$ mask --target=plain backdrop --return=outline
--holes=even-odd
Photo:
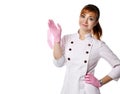
[[[47,43],[47,31],[48,27],[47,25],[48,19],[53,19],[57,23],[61,24],[62,28],[62,36],[65,34],[74,33],[79,29],[78,22],[80,11],[84,5],[89,4],[94,4],[98,6],[100,10],[101,15],[100,16],[100,22],[103,32],[102,40],[106,42],[106,43],[120,59],[120,46],[119,42],[120,38],[120,29],[119,31],[120,23],[120,15],[119,11],[120,7],[119,0],[0,0],[0,94],[60,94],[61,89],[63,84],[65,69],[65,67],[59,68],[55,67],[53,63],[53,58],[52,51],[49,47]],[[100,88],[101,90],[101,94],[120,94],[120,81],[112,81]],[[103,77],[109,73],[111,69],[110,65],[105,60],[101,59],[96,69],[95,75],[99,79]]]

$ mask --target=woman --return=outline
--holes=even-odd
[[[118,80],[120,77],[120,61],[118,57],[114,54],[104,42],[100,40],[100,39],[102,35],[102,30],[99,23],[99,19],[100,13],[98,7],[92,4],[89,4],[85,6],[81,11],[79,19],[79,25],[80,27],[77,33],[73,34],[71,34],[65,35],[61,40],[61,32],[62,30],[60,25],[58,23],[57,26],[56,26],[53,20],[49,20],[48,24],[49,28],[48,35],[48,42],[51,48],[53,48],[53,52],[54,58],[55,58],[54,63],[57,67],[61,67],[65,65],[66,65],[66,73],[64,82],[61,94],[100,94],[99,87],[100,87],[109,82],[112,80]],[[99,80],[94,76],[95,68],[100,58],[104,58],[112,67],[111,71],[105,76],[101,79]],[[52,37],[53,35],[53,41],[52,39],[51,35]]]

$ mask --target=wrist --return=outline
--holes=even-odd
[[[100,88],[103,84],[103,81],[101,80],[99,80],[100,86]]]
[[[54,42],[60,42],[61,40],[61,34],[58,34],[54,36]]]
[[[56,38],[55,40],[54,38],[54,43],[60,43],[61,39],[62,38]]]

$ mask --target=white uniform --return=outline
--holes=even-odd
[[[88,73],[93,73],[94,75],[94,70],[100,58],[103,58],[109,62],[112,67],[112,69],[108,75],[112,78],[114,79],[118,79],[120,76],[120,61],[117,57],[108,47],[104,42],[97,40],[93,38],[92,38],[90,34],[88,34],[85,36],[85,40],[81,40],[79,39],[79,35],[77,32],[76,34],[72,34],[64,36],[62,40],[62,42],[63,56],[58,60],[54,60],[54,64],[59,67],[61,67],[64,65],[66,65],[66,71],[63,88],[62,89],[61,94],[100,94],[100,93],[99,89],[90,84],[85,83],[84,78],[87,72]]]

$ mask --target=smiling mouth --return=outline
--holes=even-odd
[[[85,24],[82,24],[82,26],[87,27],[89,25]]]

